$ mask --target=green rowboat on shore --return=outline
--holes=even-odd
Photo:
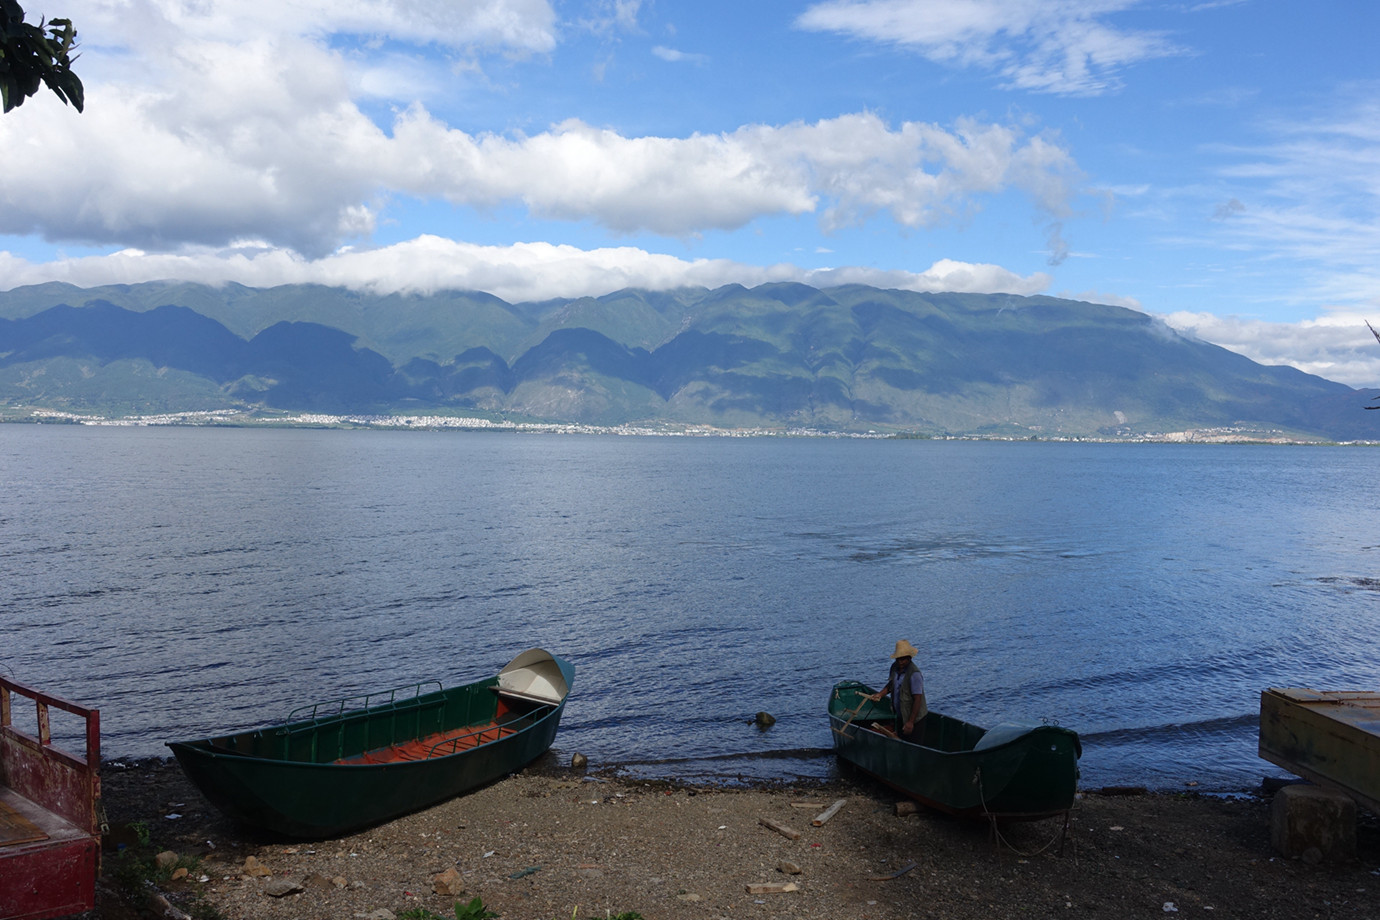
[[[942,811],[963,816],[1005,819],[1036,819],[1067,813],[1075,799],[1081,743],[1075,732],[1058,726],[1036,723],[1003,722],[988,730],[932,711],[923,720],[920,744],[899,739],[893,730],[895,714],[888,700],[869,701],[874,689],[852,680],[834,686],[828,708],[836,755],[908,797]]]
[[[373,825],[454,797],[517,770],[546,752],[554,739],[574,673],[572,664],[538,648],[519,654],[494,677],[445,690],[436,682],[308,707],[293,713],[284,724],[198,740],[168,743],[185,774],[217,808],[236,821],[292,837],[318,839]]]

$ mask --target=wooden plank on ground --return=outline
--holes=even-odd
[[[759,823],[763,826],[793,840],[800,838],[801,832],[797,831],[766,818],[760,818]]]
[[[846,803],[846,799],[839,799],[812,820],[812,825],[816,827],[822,826],[835,815]]]

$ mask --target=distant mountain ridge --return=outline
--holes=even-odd
[[[639,422],[1023,436],[1121,436],[1196,428],[1236,427],[1339,440],[1380,439],[1380,413],[1363,410],[1375,395],[1286,367],[1266,367],[1214,345],[1186,338],[1145,314],[1117,307],[1043,297],[917,293],[853,285],[822,289],[791,283],[653,292],[630,289],[603,296],[512,304],[487,294],[375,295],[308,284],[269,288],[155,283],[85,289],[50,283],[0,293],[0,405],[128,413],[232,408],[347,413],[473,412],[602,425]]]

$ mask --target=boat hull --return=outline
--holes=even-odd
[[[327,719],[312,719],[227,736],[168,744],[186,775],[217,808],[236,821],[290,837],[316,839],[338,835],[386,821],[435,804],[487,784],[525,766],[549,749],[557,732],[565,698],[554,704],[503,702],[495,677],[477,683],[416,697],[401,704],[353,712]],[[388,759],[388,752],[435,743],[443,750],[412,760]],[[573,665],[553,657],[567,688],[573,676]],[[481,742],[465,748],[444,740],[458,735]]]
[[[1071,808],[1076,793],[1081,745],[1076,732],[1054,725],[1004,723],[989,730],[932,711],[921,728],[921,744],[912,743],[871,727],[875,724],[890,725],[895,716],[888,702],[867,703],[871,688],[855,682],[836,684],[828,706],[836,755],[904,795],[929,806],[959,816],[1034,819],[1066,813]]]

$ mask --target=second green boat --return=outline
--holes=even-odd
[[[834,686],[828,708],[835,750],[838,756],[903,794],[922,803],[956,815],[1005,819],[1036,819],[1067,813],[1076,793],[1081,742],[1075,732],[1052,724],[1004,722],[987,729],[931,711],[923,720],[920,745],[899,739],[890,728],[896,718],[889,702],[868,700],[874,689],[852,680]]]

